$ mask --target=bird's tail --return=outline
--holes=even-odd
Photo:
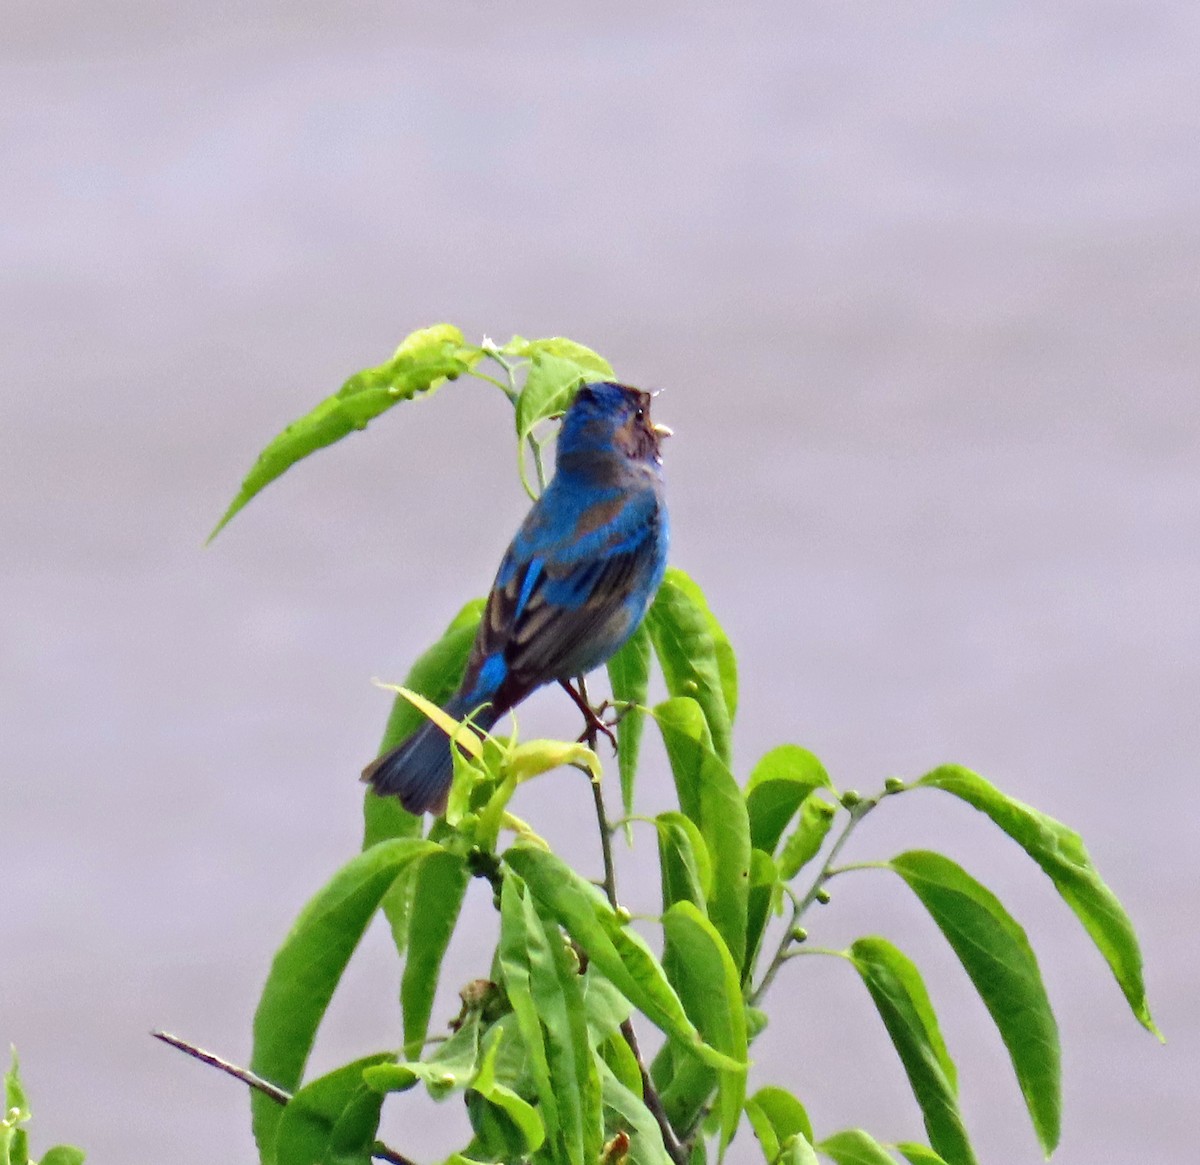
[[[400,745],[376,759],[363,772],[362,777],[379,796],[397,796],[405,809],[415,815],[430,811],[444,813],[453,773],[449,736],[431,720],[427,720]],[[484,731],[489,731],[499,717],[488,704],[479,709],[471,720],[473,724]],[[446,706],[445,712],[459,720],[476,706],[460,707],[462,696],[455,696]]]

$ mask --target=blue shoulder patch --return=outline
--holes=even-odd
[[[539,558],[534,558],[530,564],[524,579],[521,591],[516,604],[514,614],[514,619],[520,617],[524,610],[543,570],[543,561]]]

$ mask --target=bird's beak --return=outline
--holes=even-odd
[[[655,435],[661,438],[673,436],[673,430],[667,426],[659,423],[654,423],[652,426]]]

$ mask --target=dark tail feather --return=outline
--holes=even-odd
[[[397,796],[405,809],[416,815],[430,810],[437,814],[444,813],[453,774],[449,737],[433,722],[427,720],[399,746],[378,758],[364,769],[362,779],[371,785],[375,793],[381,796]],[[489,708],[482,708],[472,722],[485,731],[491,728],[497,718]],[[465,713],[454,708],[453,700],[446,710],[457,719]]]

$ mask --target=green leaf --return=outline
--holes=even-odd
[[[839,1165],[895,1165],[894,1160],[876,1140],[862,1129],[851,1129],[836,1134],[815,1145],[818,1150],[835,1161]]]
[[[480,1064],[482,1019],[480,1011],[471,1011],[458,1030],[436,1047],[426,1060],[397,1063],[378,1063],[365,1067],[362,1072],[363,1083],[377,1093],[406,1092],[422,1081],[432,1099],[439,1101],[456,1092],[460,1092],[470,1087]]]
[[[586,1012],[578,968],[556,924],[539,911],[531,895],[524,899],[527,950],[533,999],[542,1027],[550,1071],[557,1099],[560,1125],[569,1160],[576,1165],[589,1165],[599,1157],[603,1136],[599,1074],[591,1048]]]
[[[633,812],[635,778],[645,715],[643,708],[648,694],[651,646],[649,633],[643,622],[626,643],[608,662],[607,669],[613,700],[633,705],[623,712],[617,726],[618,764],[624,812],[628,815]]]
[[[714,751],[727,767],[731,764],[732,724],[736,707],[736,675],[733,669],[731,650],[726,651],[727,643],[697,586],[679,569],[669,568],[645,620],[670,696],[693,698],[702,711]]]
[[[15,1046],[10,1045],[11,1053],[10,1067],[4,1078],[5,1092],[5,1110],[4,1117],[12,1120],[13,1124],[28,1121],[31,1117],[28,1099],[20,1078],[19,1062]]]
[[[476,635],[485,605],[484,598],[476,598],[465,604],[450,622],[440,638],[417,659],[401,686],[416,692],[438,705],[444,705],[459,687],[473,641]],[[407,699],[397,693],[394,700],[379,751],[380,756],[395,748],[426,722],[426,716]]]
[[[486,1161],[500,1161],[527,1162],[530,1158],[527,1139],[525,1135],[504,1109],[496,1105],[474,1090],[469,1090],[465,1096],[465,1108],[475,1136],[465,1149],[476,1159]]]
[[[554,855],[530,844],[518,842],[505,853],[503,861],[525,881],[541,912],[555,919],[573,937],[599,971],[636,1007],[667,1036],[715,1068],[731,1068],[739,1066],[723,1054],[705,1045],[654,955],[642,938],[626,926],[598,890]]]
[[[369,1165],[378,1127],[383,1096],[363,1083],[363,1070],[369,1066],[392,1061],[393,1055],[384,1053],[356,1060],[314,1080],[297,1091],[282,1110],[274,1147],[274,1160],[280,1165]]]
[[[950,1165],[975,1165],[976,1161],[958,1105],[956,1068],[948,1053],[927,991],[915,964],[897,948],[882,938],[871,937],[858,939],[849,947],[851,960],[873,1000],[903,1064],[921,1111],[931,1144]]]
[[[956,953],[988,1009],[1008,1049],[1038,1140],[1048,1155],[1056,1145],[1060,1134],[1061,1095],[1060,1057],[1057,1027],[1034,954],[1024,932],[994,895],[953,862],[938,853],[912,850],[893,859],[888,865],[902,877],[926,907]]]
[[[784,1144],[777,1165],[819,1165],[819,1159],[811,1143],[802,1136],[797,1135],[788,1139]]]
[[[615,374],[611,365],[599,354],[589,347],[568,338],[559,336],[528,340],[515,335],[512,340],[501,350],[505,355],[522,359],[532,359],[539,356],[552,356],[575,364],[591,380],[612,380]]]
[[[521,478],[527,489],[532,494],[527,478],[524,450],[525,443],[539,422],[566,412],[580,385],[588,381],[613,379],[613,372],[606,360],[582,345],[561,337],[542,339],[505,346],[512,354],[531,360],[524,384],[516,403],[515,417]]]
[[[547,1138],[556,1144],[563,1145],[563,1121],[559,1113],[558,1095],[552,1078],[545,1034],[533,993],[529,950],[533,934],[526,905],[525,888],[520,878],[511,876],[504,879],[501,890],[501,924],[498,957],[506,991],[514,1012],[528,1057],[530,1074],[538,1097]]]
[[[582,985],[585,1010],[593,1045],[619,1034],[621,1026],[631,1016],[632,1008],[628,1000],[602,975],[589,969],[582,975]]]
[[[602,1061],[624,1087],[639,1100],[643,1100],[644,1092],[640,1068],[636,1058],[623,1035],[618,1034],[608,1038],[598,1045],[597,1050]]]
[[[732,1139],[740,1119],[745,1093],[748,1048],[744,1005],[740,985],[739,968],[735,965],[723,940],[713,925],[692,902],[680,901],[667,910],[662,919],[665,936],[664,964],[688,1015],[708,1045],[722,1052],[743,1067],[719,1073],[718,1111],[720,1115],[722,1152]]]
[[[612,367],[599,355],[586,347],[561,337],[526,342],[515,354],[532,361],[515,409],[515,423],[519,442],[523,442],[539,421],[560,415],[567,410],[579,385],[588,381],[611,380],[614,375]]]
[[[818,796],[809,796],[801,806],[800,820],[795,830],[784,842],[778,861],[780,876],[784,881],[790,881],[820,850],[827,836],[837,812],[837,808]]]
[[[451,325],[442,324],[410,333],[388,362],[352,375],[337,392],[279,433],[258,457],[230,506],[209,536],[209,542],[262,489],[302,458],[345,437],[394,405],[428,391],[470,369],[481,354],[480,350],[466,345],[461,332]]]
[[[556,1148],[555,1157],[578,1165],[590,1165],[599,1155],[602,1139],[600,1081],[592,1050],[582,982],[576,965],[556,925],[540,916],[533,899],[520,877],[512,873],[504,879],[501,895],[501,969],[529,1059],[532,1079],[546,1122],[546,1131]]]
[[[86,1157],[84,1150],[70,1145],[56,1145],[46,1151],[40,1159],[39,1165],[82,1165]]]
[[[1047,874],[1066,903],[1072,909],[1108,963],[1135,1017],[1150,1031],[1162,1038],[1150,1014],[1145,989],[1142,957],[1133,925],[1113,891],[1104,883],[1089,856],[1080,835],[1058,821],[1000,792],[980,775],[959,766],[941,766],[915,782],[913,787],[938,788],[959,798],[985,814],[1021,846]]]
[[[602,1062],[600,1068],[603,1105],[606,1113],[606,1131],[610,1136],[620,1129],[630,1135],[629,1165],[672,1165],[672,1160],[665,1150],[659,1126],[639,1095],[632,1091],[620,1081],[606,1063]]]
[[[812,1125],[801,1102],[782,1088],[768,1086],[760,1089],[745,1102],[745,1110],[768,1163],[776,1160],[784,1144],[796,1138],[811,1144],[813,1137]]]
[[[463,857],[447,849],[430,854],[415,867],[410,915],[416,921],[409,936],[409,948],[401,985],[405,1055],[409,1058],[419,1058],[426,1038],[443,958],[456,925],[470,875]]]
[[[318,1027],[347,963],[382,898],[400,871],[410,862],[435,849],[432,843],[419,839],[396,839],[372,847],[345,864],[303,909],[273,961],[255,1015],[251,1071],[286,1090],[295,1092]],[[251,1096],[253,1130],[263,1161],[269,1164],[282,1109],[268,1098],[254,1091]]]
[[[8,1120],[2,1120],[0,1124],[0,1165],[28,1165],[29,1161],[28,1136],[25,1129],[10,1124]]]
[[[704,910],[713,885],[713,873],[707,845],[697,825],[682,813],[667,811],[655,817],[658,837],[663,906],[665,910],[678,901],[691,901]]]
[[[482,1062],[471,1087],[488,1101],[503,1110],[520,1132],[529,1151],[536,1151],[545,1141],[545,1131],[542,1120],[536,1109],[496,1077],[496,1062],[500,1044],[498,1028],[492,1028],[485,1040],[485,1048]]]
[[[762,938],[770,918],[773,901],[780,885],[778,868],[772,857],[761,850],[755,849],[751,853],[750,884],[748,902],[746,951],[742,966],[742,982],[749,982],[756,962]]]
[[[931,1149],[918,1143],[910,1142],[902,1142],[895,1145],[895,1149],[912,1165],[949,1165],[942,1157]]]
[[[452,620],[439,640],[415,662],[402,685],[439,704],[444,704],[459,685],[484,607],[484,600],[478,598],[466,604]],[[379,797],[368,787],[364,797],[364,850],[388,838],[420,836],[423,817],[406,812],[397,797]],[[383,901],[383,910],[388,920],[397,952],[403,956],[406,947],[417,866],[410,866],[403,871]],[[381,755],[396,747],[427,719],[408,699],[396,694],[379,751]]]
[[[746,803],[736,781],[725,764],[707,744],[704,718],[696,701],[679,697],[660,704],[652,711],[668,753],[681,808],[697,825],[706,842],[713,867],[713,886],[707,912],[720,932],[737,966],[741,966],[745,957],[751,847]]]
[[[746,788],[746,797],[753,847],[773,855],[784,830],[807,797],[817,788],[833,789],[832,782],[820,761],[809,751],[792,744],[786,744],[777,747],[765,754],[751,772]]]
[[[694,607],[703,613],[712,639],[722,694],[730,723],[735,720],[738,703],[738,681],[736,657],[731,642],[713,613],[701,588],[684,571],[673,569],[667,573],[673,585],[680,588]]]

